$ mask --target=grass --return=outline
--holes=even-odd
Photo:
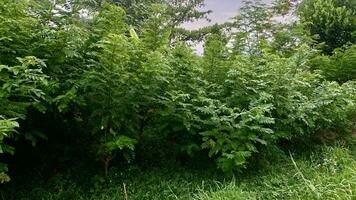
[[[317,199],[336,199],[351,200],[356,199],[356,163],[355,150],[339,145],[335,146],[324,146],[309,153],[293,153],[262,168],[258,169],[251,168],[247,171],[234,177],[227,177],[210,168],[205,169],[189,169],[181,167],[142,169],[135,167],[125,170],[117,168],[111,168],[110,177],[104,179],[101,175],[89,176],[82,182],[72,180],[73,175],[67,174],[59,174],[47,180],[43,180],[33,176],[33,182],[20,184],[16,183],[10,184],[1,194],[2,199],[27,200],[31,199],[48,200],[116,200],[124,199],[124,183],[126,187],[128,199],[147,200],[177,199],[188,200],[226,200],[279,199],[306,199],[310,200]]]

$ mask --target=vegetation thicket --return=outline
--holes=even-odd
[[[238,14],[229,22],[192,31],[182,28],[182,24],[196,20],[208,19],[210,11],[203,11],[204,0],[152,0],[148,1],[62,0],[1,0],[0,6],[0,169],[1,195],[3,199],[120,199],[127,195],[133,199],[313,199],[352,199],[356,197],[355,150],[352,146],[355,137],[356,109],[356,4],[351,0],[305,0],[301,2],[280,0],[267,7],[261,0],[245,1]],[[204,55],[197,55],[190,44],[204,40]],[[296,21],[282,24],[279,19],[289,13],[295,15]],[[127,183],[128,191],[121,192],[122,182]],[[232,175],[236,176],[232,182],[221,180]],[[168,178],[158,181],[168,173]]]

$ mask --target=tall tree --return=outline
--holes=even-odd
[[[248,1],[243,1],[243,5],[240,9],[240,13],[234,19],[233,23],[230,24],[231,28],[235,29],[233,33],[234,36],[233,41],[233,49],[236,54],[248,54],[252,55],[260,54],[264,44],[269,36],[271,25],[271,14],[267,5],[260,0],[254,1],[246,0]]]
[[[159,13],[168,17],[167,23],[161,25],[167,26],[167,28],[171,29],[170,38],[171,41],[180,40],[186,41],[187,40],[193,40],[197,38],[192,36],[198,34],[195,32],[188,31],[181,27],[182,24],[202,19],[208,19],[208,14],[212,12],[210,10],[206,11],[202,10],[204,7],[204,0],[151,0],[147,1],[141,0],[130,0],[118,1],[114,0],[111,2],[115,2],[124,7],[127,13],[128,17],[128,24],[138,28],[142,26],[146,19],[148,19],[150,15],[153,15]],[[162,6],[160,10],[151,10],[150,7],[151,4],[161,4]]]

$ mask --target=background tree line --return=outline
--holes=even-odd
[[[355,122],[356,28],[356,9],[353,1],[321,0],[306,0],[297,5],[291,1],[279,0],[269,7],[261,1],[246,1],[232,22],[191,31],[180,28],[183,23],[208,17],[209,11],[200,11],[204,0],[100,1],[63,1],[2,0],[0,4],[0,122],[1,183],[9,181],[7,162],[11,163],[10,174],[15,174],[17,168],[43,165],[41,170],[63,168],[76,162],[88,162],[101,161],[107,175],[111,163],[122,164],[129,162],[148,164],[156,159],[164,161],[170,157],[183,163],[205,157],[216,162],[217,167],[228,173],[239,171],[262,154],[299,140],[309,141],[316,138],[325,141],[345,136],[355,130]],[[300,19],[293,23],[280,23],[274,18],[293,11]],[[190,48],[189,42],[205,41],[203,56],[199,56]],[[32,162],[27,159],[29,155],[35,158]]]

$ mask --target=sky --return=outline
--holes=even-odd
[[[220,23],[224,23],[237,14],[238,10],[242,4],[242,0],[205,0],[205,7],[201,10],[210,10],[214,11],[208,17],[212,20],[209,24],[209,22],[205,20],[201,20],[191,23],[184,24],[184,27],[191,30],[206,26],[210,24]]]
[[[212,12],[209,16],[210,20],[211,18],[211,23],[206,20],[201,20],[189,23],[186,23],[182,25],[185,28],[189,30],[193,30],[201,28],[205,26],[217,23],[221,24],[229,20],[233,17],[237,15],[242,4],[243,0],[205,0],[205,7],[201,9],[204,10],[211,10]],[[199,43],[194,47],[198,54],[202,54],[203,50],[203,43]],[[280,18],[276,18],[277,21],[293,21],[293,16],[287,16]],[[273,1],[271,0],[263,0],[267,5],[271,3]]]
[[[227,21],[231,18],[235,16],[236,16],[241,5],[243,0],[205,0],[205,7],[201,9],[204,10],[210,10],[213,12],[208,16],[210,20],[211,18],[211,22],[210,22],[206,20],[201,20],[189,23],[186,23],[182,25],[185,28],[189,30],[193,30],[198,29],[205,26],[217,23],[223,23]],[[199,55],[203,54],[203,42],[193,45],[193,47]]]
[[[184,27],[191,30],[197,29],[205,26],[217,23],[223,23],[227,21],[231,18],[237,15],[240,7],[241,7],[243,0],[205,0],[205,7],[201,9],[204,10],[209,10],[214,11],[208,16],[211,20],[210,24],[209,22],[205,20],[201,20],[191,23],[187,23],[182,26]],[[271,0],[262,0],[267,4],[271,2]]]

